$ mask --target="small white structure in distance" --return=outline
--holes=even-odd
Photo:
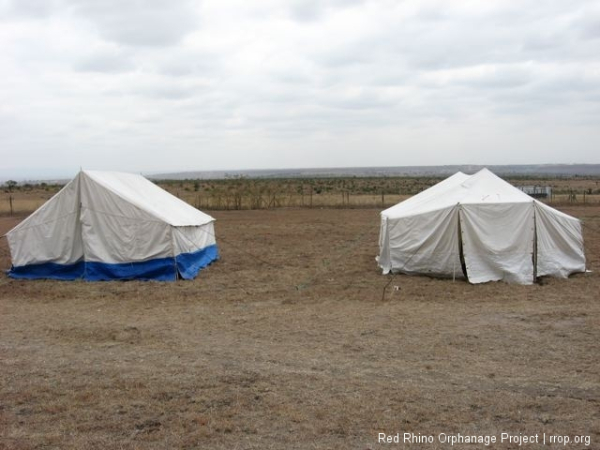
[[[534,198],[543,198],[552,199],[552,186],[545,186],[531,185],[529,186],[518,186],[517,188],[527,194]]]

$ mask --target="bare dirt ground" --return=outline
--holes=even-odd
[[[221,260],[202,272],[195,281],[177,283],[17,281],[0,274],[0,449],[350,449],[417,448],[421,449],[480,448],[600,448],[600,206],[561,208],[584,221],[589,273],[532,286],[497,284],[472,285],[459,281],[402,276],[386,277],[376,268],[378,209],[311,209],[215,212]],[[498,443],[491,446],[438,443],[439,433],[469,435],[552,435],[570,436],[569,445]],[[433,444],[378,444],[378,433],[406,433],[436,437]],[[0,241],[0,269],[10,267],[5,238]],[[0,217],[0,235],[12,227],[20,218]],[[588,436],[590,445],[573,443],[575,436]]]

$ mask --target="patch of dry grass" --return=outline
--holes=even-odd
[[[600,275],[600,207],[579,207],[564,210],[585,220],[586,253],[592,273],[532,286],[515,286],[498,283],[478,285],[419,277],[395,276],[382,301],[382,290],[389,280],[376,269],[378,209],[235,211],[215,213],[222,259],[205,270],[195,281],[172,283],[132,282],[86,283],[0,279],[0,448],[123,449],[205,448],[218,449],[370,449],[391,447],[377,443],[377,432],[489,434],[510,433],[585,434],[592,438],[592,449],[600,444],[600,366],[598,362],[600,335]],[[1,217],[1,233],[19,220]],[[437,443],[406,448],[446,449],[451,447]],[[9,261],[3,240],[0,264],[8,269]],[[499,444],[493,448],[518,448]]]

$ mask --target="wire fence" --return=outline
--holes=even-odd
[[[198,209],[207,211],[234,210],[256,210],[290,208],[379,208],[384,209],[407,199],[411,195],[389,194],[383,193],[375,195],[369,194],[354,194],[347,192],[332,194],[281,194],[275,193],[266,195],[222,194],[191,193],[185,192],[172,192],[178,197]],[[29,195],[18,194],[0,194],[0,214],[7,215],[20,215],[33,212],[48,200],[51,196]],[[600,205],[600,195],[581,193],[555,194],[550,198],[538,200],[553,206],[586,205]]]
[[[337,195],[277,195],[270,197],[258,197],[254,196],[185,194],[177,196],[199,210],[252,210],[290,208],[379,208],[383,209],[392,206],[409,197],[408,195],[365,195],[345,193]],[[0,201],[0,214],[18,215],[33,212],[47,201],[47,198],[25,198],[5,195]],[[585,205],[600,205],[600,195],[578,195],[564,194],[562,195],[555,195],[550,199],[538,199],[545,203],[554,206]]]
[[[159,186],[193,206],[202,210],[253,210],[287,208],[387,208],[439,182],[442,178],[430,177],[404,177],[396,178],[376,177],[356,178],[343,178],[287,179],[260,179],[238,178],[218,180],[168,180],[156,181]],[[29,213],[37,209],[60,190],[62,186],[58,184],[50,185],[43,183],[38,185],[26,184],[0,190],[0,214],[20,214]],[[560,180],[552,187],[534,194],[539,200],[552,205],[577,205],[600,204],[599,179],[574,180]],[[549,195],[545,197],[537,197],[540,193]]]

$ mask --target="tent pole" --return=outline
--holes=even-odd
[[[535,284],[537,281],[537,225],[536,208],[535,201],[532,203],[533,207],[533,246],[532,250],[533,276],[533,283]]]
[[[463,234],[461,222],[461,215],[462,209],[460,205],[461,204],[457,204],[458,214],[457,213],[458,229],[458,236],[459,254],[459,258],[461,265],[461,269],[466,280],[470,283],[467,271],[466,263],[465,259],[464,250],[462,235]]]
[[[453,258],[453,282],[455,282],[456,266],[455,262],[456,264],[455,258]]]

